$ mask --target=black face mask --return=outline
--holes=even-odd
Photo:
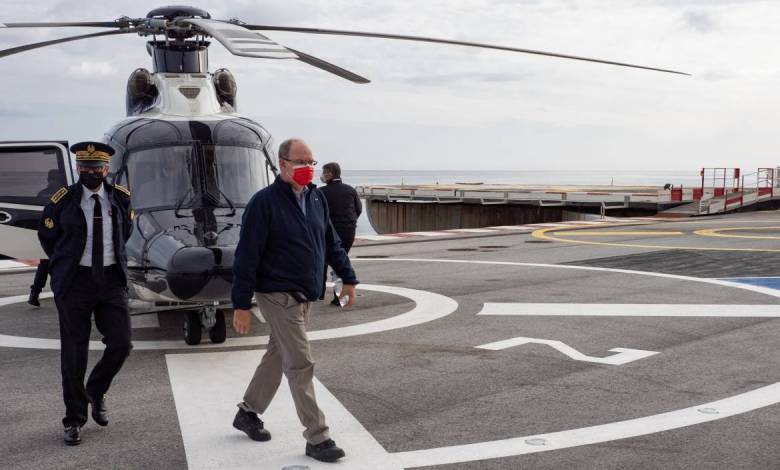
[[[79,173],[80,177],[80,182],[86,187],[91,190],[97,189],[103,182],[105,178],[101,173],[97,173],[85,172],[83,171]]]

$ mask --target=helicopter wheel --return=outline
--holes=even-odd
[[[225,342],[226,338],[226,327],[225,312],[221,310],[216,312],[216,321],[213,327],[209,328],[209,337],[212,343],[220,344]]]
[[[183,330],[184,332],[184,339],[187,345],[198,345],[201,341],[202,332],[200,315],[198,311],[187,311],[185,317]]]

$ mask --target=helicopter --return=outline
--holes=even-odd
[[[61,38],[0,50],[0,57],[72,41],[133,33],[148,39],[145,46],[152,60],[152,71],[138,67],[129,76],[126,89],[126,118],[104,133],[103,141],[116,149],[110,164],[110,181],[130,188],[135,225],[127,245],[130,297],[154,305],[155,311],[184,310],[184,341],[190,345],[200,344],[204,328],[214,344],[226,340],[225,310],[229,308],[233,260],[239,236],[243,211],[250,198],[276,178],[278,163],[271,134],[262,125],[237,113],[237,82],[229,70],[222,68],[209,72],[208,53],[212,38],[236,56],[260,59],[297,60],[360,85],[371,82],[367,78],[319,58],[279,44],[263,33],[276,31],[412,41],[515,52],[683,75],[679,71],[543,51],[428,37],[316,28],[248,24],[236,19],[214,20],[207,11],[189,6],[167,6],[152,10],[143,18],[121,17],[113,21],[0,23],[0,29],[80,27],[99,28],[99,32]],[[74,166],[66,141],[0,142],[0,255],[20,259],[45,259],[36,236],[42,210],[56,189],[75,183]]]

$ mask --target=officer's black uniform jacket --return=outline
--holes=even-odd
[[[63,188],[52,196],[51,200],[44,209],[38,233],[39,240],[43,249],[49,257],[49,270],[51,277],[51,287],[55,297],[63,296],[68,290],[75,276],[86,245],[87,235],[87,225],[84,213],[80,205],[84,188],[82,184],[77,182],[67,188]],[[130,193],[122,187],[103,183],[111,208],[114,254],[126,284],[127,280],[125,243],[132,232],[132,212],[130,206]]]
[[[358,219],[362,212],[362,205],[359,197],[355,189],[351,186],[343,183],[340,178],[334,178],[324,187],[319,188],[327,200],[331,221],[338,232],[344,232],[355,230]]]
[[[356,275],[329,218],[327,202],[315,185],[310,184],[305,196],[306,214],[302,211],[290,184],[277,177],[274,183],[256,193],[248,202],[243,216],[239,242],[235,252],[233,271],[232,301],[235,308],[250,309],[253,292],[294,292],[303,294],[310,302],[319,299],[323,288],[323,267],[327,261],[343,280],[344,284],[357,284]]]

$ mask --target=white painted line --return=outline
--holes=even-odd
[[[12,260],[0,260],[0,273],[10,274],[11,273],[16,273],[31,272],[36,270],[36,266],[32,266],[27,264]]]
[[[411,232],[405,233],[402,235],[409,236],[413,236],[434,237],[446,236],[450,234],[444,232],[428,232],[422,231],[424,232]]]
[[[345,327],[308,332],[309,340],[323,340],[370,334],[414,326],[442,318],[454,312],[459,304],[451,298],[431,292],[394,286],[383,286],[367,284],[360,284],[358,290],[382,292],[405,297],[415,302],[415,307],[408,312],[384,319]],[[134,350],[161,350],[226,348],[265,345],[268,341],[268,336],[230,338],[223,344],[203,343],[196,346],[188,346],[181,340],[133,341]],[[15,336],[0,334],[0,347],[7,347],[33,349],[60,349],[60,339],[51,339]],[[27,296],[14,296],[16,297],[0,298],[0,306],[27,301]],[[105,346],[101,341],[90,341],[90,350],[102,350]],[[360,315],[359,310],[347,310],[345,314]]]
[[[160,328],[159,317],[157,313],[149,313],[151,314],[135,315],[131,315],[131,326],[133,329],[150,328]]]
[[[19,296],[4,297],[0,299],[0,307],[20,303],[25,303],[28,299],[30,295],[17,295]],[[45,292],[40,294],[39,299],[46,299],[53,298],[53,293],[49,292]]]
[[[679,304],[575,304],[553,303],[485,303],[478,315],[521,316],[613,316],[636,317],[742,317],[746,318],[759,317],[780,317],[780,305]]]
[[[529,226],[534,227],[566,227],[567,225],[563,223],[536,223],[534,224],[529,224]]]
[[[394,240],[398,240],[402,238],[402,237],[395,236],[389,235],[362,235],[357,237],[358,239],[370,241],[377,241]]]
[[[521,231],[525,231],[530,232],[534,231],[534,228],[526,226],[520,225],[516,226],[495,226],[487,227],[488,229],[499,230]]]
[[[534,435],[463,445],[405,452],[394,454],[405,468],[440,465],[515,456],[607,442],[646,435],[714,421],[780,403],[780,382],[717,401],[668,412],[639,418],[545,434]]]
[[[700,283],[741,289],[763,294],[775,298],[780,298],[780,290],[759,286],[711,278],[701,278],[689,276],[654,272],[601,267],[570,265],[500,261],[474,260],[440,259],[412,258],[356,258],[351,261],[374,262],[410,262],[414,263],[425,262],[433,263],[511,266],[534,268],[544,268],[602,272],[618,274],[637,275]]]
[[[460,229],[451,229],[446,231],[447,232],[464,233],[489,233],[496,232],[496,230],[487,229],[479,228],[464,228]]]
[[[334,440],[348,455],[337,464],[321,463],[304,455],[305,441],[301,435],[302,429],[285,379],[269,408],[262,417],[273,438],[267,442],[254,442],[231,425],[244,391],[263,354],[264,350],[250,350],[200,354],[166,354],[166,360],[189,470],[224,469],[280,469],[289,465],[302,465],[312,469],[352,468],[357,469],[401,469],[401,465],[392,463],[394,459],[339,401],[315,378],[315,391],[318,403],[324,412]]]
[[[550,346],[573,360],[608,365],[621,365],[658,354],[658,352],[624,348],[613,348],[608,351],[617,353],[610,356],[604,357],[598,357],[586,355],[566,344],[560,341],[525,337],[518,337],[510,339],[482,345],[475,348],[497,351],[526,344],[541,344]]]
[[[600,225],[612,223],[613,222],[607,221],[567,221],[566,223],[574,225]]]

